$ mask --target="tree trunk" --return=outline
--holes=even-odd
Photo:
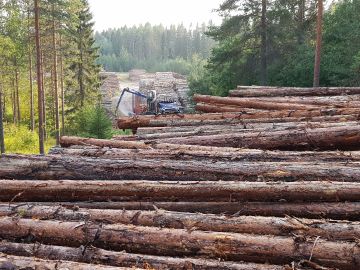
[[[311,88],[289,87],[268,87],[244,86],[239,86],[237,90],[230,91],[229,95],[233,97],[275,97],[298,96],[333,96],[360,95],[360,87],[321,87]]]
[[[236,216],[246,215],[251,216],[258,216],[281,217],[292,216],[302,218],[322,219],[347,220],[358,221],[360,213],[360,202],[350,202],[333,203],[315,202],[316,203],[306,202],[302,203],[280,202],[210,202],[206,201],[192,202],[140,202],[136,201],[120,202],[99,202],[89,201],[87,202],[42,202],[41,205],[53,206],[57,206],[61,205],[67,208],[75,210],[82,208],[97,209],[140,210],[145,210],[149,211],[161,209],[180,212],[219,214],[224,214]],[[14,206],[16,208],[20,205],[35,205],[38,203],[30,202],[23,204],[18,204]]]
[[[28,3],[28,51],[29,76],[29,80],[30,96],[30,128],[34,133],[35,127],[34,107],[34,103],[33,84],[33,72],[32,67],[33,69],[32,58],[32,46],[31,31],[30,8],[31,10],[30,4],[30,0]]]
[[[195,226],[197,230],[206,231],[242,233],[261,235],[266,235],[287,236],[294,235],[306,237],[315,237],[319,236],[323,239],[331,240],[350,241],[355,241],[360,238],[360,224],[356,222],[342,221],[328,221],[316,219],[303,219],[288,217],[283,218],[273,217],[249,216],[230,217],[206,214],[159,211],[116,210],[84,209],[79,209],[75,211],[60,207],[38,206],[22,206],[12,210],[7,203],[6,205],[0,205],[0,217],[13,216],[21,213],[21,217],[25,218],[45,220],[78,221],[85,221],[97,223],[134,225],[140,226],[181,229],[185,229],[192,230]]]
[[[17,123],[17,112],[16,103],[17,105],[16,100],[16,89],[15,82],[14,78],[11,79],[12,85],[12,93],[11,98],[12,104],[13,120],[13,124],[16,125]]]
[[[322,37],[323,17],[323,0],[318,0],[318,7],[316,35],[316,49],[315,54],[314,75],[314,79],[313,86],[315,87],[319,87],[320,83],[320,67],[321,63],[322,43]]]
[[[264,131],[276,131],[292,129],[309,128],[316,128],[339,127],[349,126],[349,127],[358,125],[358,121],[348,121],[345,119],[333,118],[339,120],[335,122],[327,121],[322,121],[318,122],[314,121],[304,121],[271,123],[263,122],[244,122],[240,124],[224,125],[205,125],[197,127],[185,126],[181,127],[170,127],[148,128],[138,128],[136,135],[130,136],[132,135],[113,136],[113,140],[135,141],[141,139],[141,140],[154,138],[158,139],[156,136],[172,137],[172,134],[178,134],[179,137],[185,137],[189,134],[194,134],[201,135],[221,133],[247,132]]]
[[[65,105],[64,80],[63,58],[62,49],[62,38],[61,33],[59,38],[60,56],[60,73],[61,73],[60,77],[61,95],[61,127],[62,125],[61,134],[62,136],[65,135]]]
[[[54,260],[43,260],[30,257],[23,257],[6,255],[0,253],[0,269],[18,269],[35,270],[44,269],[49,270],[66,269],[89,270],[103,270],[101,269],[110,270],[131,270],[135,268],[125,268],[113,267],[101,265],[85,264],[73,262]]]
[[[322,163],[306,162],[245,162],[241,161],[225,162],[206,160],[201,161],[191,160],[185,160],[180,163],[175,160],[162,159],[156,161],[149,159],[128,160],[118,159],[98,159],[73,156],[23,156],[5,155],[0,158],[0,178],[7,179],[22,179],[59,180],[63,179],[76,180],[150,180],[159,181],[163,180],[178,181],[282,181],[290,182],[295,181],[332,181],[357,182],[360,177],[360,167],[358,162],[331,163],[327,162]]]
[[[184,115],[180,116],[176,115],[145,116],[127,117],[122,117],[118,118],[117,123],[119,129],[136,129],[140,127],[167,127],[192,126],[215,125],[223,125],[240,124],[250,122],[262,122],[271,123],[284,122],[329,121],[333,121],[351,119],[351,121],[355,121],[359,120],[360,108],[354,109],[336,109],[314,110],[307,111],[301,110],[268,111],[230,113],[217,113]]]
[[[2,82],[0,82],[0,153],[3,154],[5,153],[5,145],[4,130],[3,113],[3,93]]]
[[[19,71],[17,66],[17,62],[15,59],[15,64],[16,68],[15,73],[15,85],[16,107],[17,123],[20,124],[21,120],[20,103],[19,85]]]
[[[219,105],[220,104],[233,106],[237,106],[241,108],[247,108],[267,110],[312,110],[321,109],[321,106],[310,105],[293,103],[283,104],[285,103],[279,103],[271,101],[271,102],[252,100],[247,100],[242,98],[224,97],[211,96],[201,95],[194,95],[192,99],[196,102],[200,102],[210,104],[215,104]]]
[[[346,103],[342,103],[336,104],[335,100],[334,104],[323,108],[325,109],[299,110],[289,110],[267,111],[249,112],[248,109],[236,106],[226,106],[219,104],[212,104],[198,103],[195,107],[196,112],[211,113],[242,113],[246,116],[247,115],[253,116],[254,118],[259,117],[266,117],[266,114],[270,115],[274,115],[274,117],[284,117],[293,116],[306,117],[304,116],[312,117],[326,115],[330,112],[334,115],[339,114],[343,114],[358,113],[359,111],[360,104],[358,101],[352,102],[348,102],[352,104],[350,108]],[[281,101],[281,99],[277,104],[289,104],[285,100]],[[301,102],[301,100],[298,104],[304,103],[308,103],[308,101]],[[320,101],[316,101],[313,103],[323,103]],[[337,110],[337,108],[341,108],[341,110]],[[328,109],[331,107],[333,109]]]
[[[164,139],[158,140],[155,142],[162,143],[211,146],[223,147],[248,148],[274,150],[274,149],[283,150],[360,150],[360,128],[355,126],[353,127],[348,127],[336,127],[292,130],[284,131],[259,132],[253,133],[233,133],[225,135],[196,136],[172,139]]]
[[[217,260],[185,258],[178,258],[154,256],[110,251],[93,247],[87,247],[86,249],[78,248],[55,246],[36,244],[22,244],[6,242],[2,241],[0,247],[0,252],[12,255],[23,256],[35,256],[42,259],[50,260],[54,258],[59,260],[74,261],[84,263],[100,264],[121,267],[133,267],[149,267],[146,269],[162,269],[173,270],[186,269],[209,270],[287,270],[287,266],[264,265],[249,263],[221,262]],[[301,269],[297,267],[296,269]]]
[[[298,96],[276,97],[252,97],[240,98],[244,101],[255,102],[259,101],[260,102],[287,103],[310,105],[320,106],[324,106],[338,108],[356,108],[360,107],[360,95],[352,95],[350,96],[304,96],[296,97]],[[217,106],[221,107],[220,109],[224,108],[231,109],[240,111],[249,111],[249,109],[244,109],[241,107],[233,105],[231,106],[227,106],[219,104],[212,105],[210,104],[203,104],[210,106]],[[200,106],[202,105],[200,102]]]
[[[57,67],[58,63],[57,56],[56,32],[56,25],[54,11],[55,13],[55,4],[52,4],[52,10],[53,14],[52,23],[52,32],[53,52],[53,62],[54,82],[54,93],[55,105],[54,103],[55,109],[55,131],[56,145],[60,145],[60,127],[59,110],[59,106],[58,85],[58,74]]]
[[[0,236],[5,239],[20,238],[26,238],[31,230],[32,240],[48,244],[75,246],[86,245],[90,242],[94,247],[107,248],[117,251],[138,252],[151,255],[182,256],[196,256],[213,259],[222,259],[238,261],[247,261],[261,263],[285,264],[311,257],[314,262],[333,267],[338,267],[342,269],[358,269],[358,263],[360,259],[360,249],[356,243],[346,242],[337,242],[325,241],[318,238],[312,240],[304,239],[300,241],[291,237],[265,236],[255,236],[246,234],[194,231],[179,229],[162,229],[150,227],[140,227],[125,225],[98,225],[81,222],[40,221],[25,219],[0,218]]]
[[[0,201],[4,202],[15,201],[19,202],[34,201],[44,202],[49,201],[86,201],[90,200],[97,201],[127,201],[131,200],[136,201],[193,201],[234,202],[259,201],[276,202],[280,201],[295,202],[328,202],[351,201],[355,202],[359,200],[360,192],[360,188],[358,183],[329,182],[291,182],[287,183],[281,182],[270,183],[266,182],[185,182],[179,183],[170,181],[164,182],[138,181],[76,181],[66,180],[58,181],[0,180],[1,186],[3,187],[0,191]]]
[[[43,124],[44,132],[44,139],[47,140],[47,119],[46,108],[46,93],[45,82],[44,65],[44,53],[45,52],[41,51],[41,65],[42,71],[41,69],[42,83],[42,98],[43,114],[43,118],[44,126]]]
[[[35,39],[36,43],[37,65],[37,74],[38,96],[38,100],[39,134],[39,151],[42,156],[45,152],[44,145],[44,137],[43,108],[43,103],[42,72],[41,52],[40,45],[40,39],[39,10],[39,0],[34,0],[35,20]]]
[[[197,103],[195,107],[195,109],[197,112],[210,113],[214,113],[233,112],[239,112],[246,111],[246,109],[241,107],[228,106],[212,104],[201,103]]]
[[[344,152],[340,151],[326,152],[313,152],[309,151],[303,152],[275,151],[267,151],[252,149],[241,149],[231,148],[231,151],[223,148],[216,148],[209,150],[196,149],[196,145],[192,150],[182,149],[146,149],[139,151],[136,149],[121,149],[104,147],[106,148],[88,146],[76,146],[68,148],[52,148],[49,153],[52,155],[68,155],[84,157],[95,157],[105,159],[157,159],[162,160],[166,159],[179,160],[207,160],[205,159],[216,161],[239,161],[282,162],[339,162],[360,161],[360,151]]]
[[[267,26],[267,0],[262,0],[261,17],[261,69],[260,67],[261,80],[260,80],[262,85],[267,85],[267,31],[268,33]]]
[[[76,180],[150,180],[159,181],[163,180],[178,181],[260,181],[284,181],[288,182],[297,181],[332,181],[357,182],[360,178],[360,169],[359,162],[346,162],[342,163],[328,162],[257,162],[245,162],[241,161],[223,162],[214,162],[210,160],[185,160],[180,163],[175,160],[162,159],[156,161],[149,159],[130,160],[126,159],[98,159],[73,156],[25,156],[5,155],[0,158],[0,177],[4,179],[22,179],[59,180],[63,179]]]
[[[92,145],[102,147],[108,147],[124,149],[151,149],[151,146],[147,145],[146,144],[142,142],[122,141],[111,140],[97,139],[90,138],[72,137],[65,136],[61,137],[60,143],[62,147],[69,147],[73,145]]]

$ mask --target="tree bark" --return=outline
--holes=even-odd
[[[0,153],[3,154],[5,153],[5,144],[4,131],[3,114],[3,93],[2,82],[0,82]]]
[[[197,150],[197,146],[189,150],[185,148],[183,150],[179,149],[148,149],[140,151],[133,149],[120,149],[104,147],[106,148],[87,146],[74,146],[69,148],[57,148],[55,147],[50,150],[49,154],[54,155],[68,155],[86,157],[96,157],[104,159],[154,159],[193,160],[204,160],[208,159],[216,161],[237,161],[288,162],[339,162],[360,161],[360,151],[344,152],[339,151],[327,152],[312,152],[308,151],[304,152],[276,151],[267,151],[252,149],[241,149],[231,148],[230,150],[216,147],[210,150],[202,150],[201,147]]]
[[[309,116],[307,117],[327,115],[331,110],[335,114],[343,114],[358,113],[359,109],[356,107],[360,107],[358,102],[351,102],[351,108],[346,105],[348,104],[328,105],[333,108],[332,110],[327,107],[323,110],[324,109],[300,110],[296,110],[288,111],[290,110],[270,111],[261,111],[249,113],[248,109],[242,107],[234,106],[225,106],[221,104],[214,104],[198,103],[195,107],[196,112],[208,113],[237,113],[235,112],[246,114],[253,115],[258,115],[258,117],[268,117],[262,115],[270,114],[275,116],[273,117],[281,117],[298,116],[302,117]],[[342,108],[342,110],[336,110],[336,108]],[[280,101],[279,104],[283,103],[285,102]],[[304,102],[298,102],[301,103],[307,103],[306,101]]]
[[[229,95],[233,97],[275,97],[298,96],[325,96],[360,95],[360,87],[318,87],[312,88],[290,87],[280,87],[258,86],[239,86],[237,90],[230,91]]]
[[[267,85],[267,42],[268,27],[267,22],[267,0],[262,0],[261,11],[261,31],[260,29],[261,35],[261,65],[260,72],[261,78],[260,80],[262,85]]]
[[[210,113],[217,113],[236,112],[246,112],[247,109],[242,107],[228,106],[226,106],[222,104],[218,105],[216,104],[198,103],[197,103],[195,107],[195,109],[197,112]]]
[[[72,137],[63,136],[60,140],[60,143],[62,147],[69,147],[75,145],[92,145],[102,147],[108,147],[124,149],[151,149],[151,147],[142,142],[122,141],[110,140],[94,139],[90,138]]]
[[[2,254],[0,252],[0,269],[18,269],[35,270],[44,269],[48,270],[67,269],[90,270],[99,270],[103,269],[110,270],[131,270],[135,268],[125,268],[113,267],[101,265],[95,265],[85,264],[73,262],[54,260],[43,260],[35,258],[14,256]]]
[[[328,123],[341,123],[344,125],[348,122],[357,122],[359,116],[353,115],[337,115],[335,116],[326,116],[309,118],[305,117],[297,118],[291,118],[257,119],[246,119],[241,122],[237,123],[230,123],[226,125],[216,124],[209,125],[205,124],[196,127],[192,126],[182,126],[174,127],[176,126],[153,127],[147,127],[137,128],[136,135],[142,135],[163,133],[176,132],[183,132],[209,130],[222,130],[226,128],[231,129],[241,129],[256,128],[263,125],[269,127],[271,126],[275,128],[279,126],[291,124],[295,125],[298,123],[303,125],[307,125],[311,127],[315,127],[319,124],[322,125]],[[112,138],[117,138],[117,135]]]
[[[41,65],[42,71],[41,69],[42,83],[42,100],[43,114],[43,118],[44,126],[43,124],[44,132],[44,140],[47,140],[47,114],[46,109],[47,111],[46,102],[46,92],[45,83],[44,62],[44,53],[45,52],[41,51]]]
[[[32,45],[31,32],[30,9],[31,9],[30,4],[30,0],[28,3],[28,43],[29,41],[28,48],[28,52],[29,72],[29,78],[30,98],[30,127],[31,131],[35,131],[35,126],[34,107],[34,103],[33,84],[33,69],[32,71],[33,66],[32,61],[33,61],[32,56]]]
[[[136,201],[120,202],[101,202],[89,201],[87,202],[42,202],[41,205],[53,206],[57,206],[61,205],[67,208],[76,210],[80,208],[98,209],[141,210],[155,210],[162,209],[170,211],[215,214],[224,214],[236,216],[244,215],[255,216],[283,217],[290,216],[301,218],[322,219],[320,218],[339,220],[347,220],[358,221],[360,213],[360,202],[351,202],[331,203],[317,202],[313,203],[309,202],[298,203],[284,202],[207,202],[163,202],[140,202]],[[38,204],[33,202],[26,204],[30,206]],[[25,204],[16,204],[14,208]]]
[[[320,83],[320,69],[321,63],[322,43],[322,37],[323,17],[323,0],[318,0],[318,9],[317,18],[316,39],[316,45],[315,56],[314,73],[314,77],[313,86],[315,87],[319,87]]]
[[[20,102],[19,84],[19,72],[17,64],[17,61],[15,57],[15,88],[16,106],[17,124],[20,124],[21,120]]]
[[[38,103],[39,131],[38,129],[39,137],[39,151],[42,156],[45,152],[44,145],[44,133],[43,104],[42,71],[41,53],[40,44],[40,35],[39,12],[39,0],[34,0],[35,20],[35,39],[36,43],[37,65],[37,74],[38,96]]]
[[[65,92],[64,81],[64,74],[63,63],[62,44],[62,37],[60,33],[59,41],[60,53],[60,57],[59,62],[60,60],[60,77],[61,95],[61,127],[62,125],[61,134],[62,136],[65,135],[65,95],[64,90]]]
[[[323,117],[324,121],[308,121],[300,122],[302,121],[290,122],[276,122],[272,123],[266,122],[257,122],[245,121],[242,123],[227,125],[205,125],[197,127],[188,126],[172,127],[144,128],[138,128],[136,135],[132,136],[128,136],[124,135],[120,136],[114,136],[112,140],[135,140],[141,138],[146,138],[146,136],[159,136],[162,134],[179,134],[180,137],[184,133],[198,133],[199,135],[204,134],[215,132],[223,133],[228,132],[228,133],[240,131],[248,132],[254,130],[282,130],[304,128],[317,128],[349,126],[354,126],[358,125],[358,121],[349,121],[352,119],[346,119],[336,118],[335,122],[325,120],[327,119]]]
[[[348,127],[336,127],[322,128],[291,130],[266,132],[246,133],[237,133],[203,136],[196,136],[173,139],[165,139],[155,140],[159,143],[170,143],[190,145],[198,145],[223,147],[248,148],[274,150],[315,150],[358,150],[360,146],[360,128],[355,126],[353,127]]]
[[[196,102],[200,102],[208,104],[220,104],[233,106],[237,106],[241,108],[261,109],[264,110],[314,110],[319,109],[322,107],[320,106],[311,105],[292,103],[285,104],[283,103],[272,102],[252,100],[247,100],[242,98],[226,97],[222,97],[202,95],[194,95],[192,99]]]
[[[267,235],[286,236],[295,235],[307,237],[320,237],[328,240],[355,241],[360,238],[360,224],[356,222],[342,221],[328,221],[316,219],[302,219],[289,217],[281,218],[276,217],[246,216],[233,217],[194,213],[170,212],[161,210],[155,211],[120,210],[78,209],[76,211],[61,207],[37,206],[21,206],[12,211],[9,205],[0,205],[0,217],[13,216],[20,216],[23,218],[46,220],[77,221],[84,221],[98,223],[119,224],[154,227],[192,230],[195,226],[197,230],[206,231],[242,233],[261,235]]]
[[[55,131],[56,145],[60,145],[60,127],[59,110],[59,106],[58,85],[58,72],[57,67],[58,63],[57,50],[56,31],[55,12],[55,4],[52,4],[52,11],[53,15],[52,22],[52,30],[53,60],[53,64],[54,80],[53,85],[54,83],[54,95],[55,103],[54,101],[55,113]]]
[[[229,113],[192,114],[180,116],[169,115],[151,116],[122,117],[118,118],[117,123],[119,129],[136,129],[140,127],[168,127],[173,126],[177,127],[182,126],[222,125],[239,124],[246,122],[266,122],[270,123],[283,122],[316,121],[327,121],[331,119],[351,119],[355,121],[359,119],[360,110],[359,108],[351,109],[344,108],[340,109],[335,109],[313,110],[308,111],[300,110],[268,111]]]
[[[0,183],[3,188],[0,191],[0,201],[5,202],[16,202],[37,201],[41,202],[52,201],[104,201],[108,200],[113,201],[179,201],[192,201],[235,202],[259,201],[276,202],[282,201],[293,202],[329,202],[350,201],[355,202],[359,200],[360,192],[359,183],[326,182],[310,182],[306,183],[302,182],[281,183],[255,182],[184,182],[180,183],[168,181],[169,182],[133,181],[76,181],[66,180],[58,181],[0,180]]]
[[[262,102],[285,103],[292,103],[308,105],[320,106],[340,108],[356,108],[360,107],[360,95],[352,95],[350,96],[303,96],[297,97],[299,96],[274,97],[246,97],[240,98],[244,101],[255,102]],[[238,112],[251,110],[252,109],[247,109],[240,106],[232,105],[231,106],[220,104],[214,104],[216,105],[208,104],[203,104],[201,102],[199,107],[204,106],[208,106],[211,108],[215,106],[221,107],[219,109],[233,110]]]
[[[209,160],[199,161],[193,160],[178,162],[174,160],[147,160],[97,159],[72,156],[25,156],[3,155],[0,159],[0,178],[7,179],[22,179],[59,180],[63,179],[76,180],[150,180],[159,181],[163,180],[178,181],[281,181],[289,182],[296,181],[332,181],[357,182],[360,178],[360,169],[359,162],[332,163],[328,162],[319,163],[309,162],[244,162],[240,161],[228,162],[214,162]]]
[[[185,269],[208,270],[287,270],[287,266],[265,265],[250,263],[220,262],[217,260],[186,258],[179,258],[165,257],[110,251],[93,247],[81,248],[77,248],[36,244],[21,244],[2,241],[0,244],[0,252],[12,255],[23,256],[34,256],[43,259],[50,260],[55,258],[59,260],[74,261],[82,263],[87,263],[107,265],[122,267],[145,267],[148,269],[161,269],[174,270]],[[297,267],[296,269],[301,269]]]
[[[346,162],[340,163],[320,162],[316,163],[312,162],[246,162],[240,161],[226,162],[206,160],[201,161],[191,160],[185,160],[180,163],[175,160],[164,159],[160,160],[142,159],[135,160],[121,159],[98,159],[73,156],[35,156],[3,155],[0,159],[0,178],[7,179],[20,179],[59,180],[63,179],[76,180],[150,180],[159,181],[163,180],[178,181],[281,181],[289,182],[296,181],[331,181],[358,182],[360,178],[360,169],[359,162]]]
[[[81,222],[40,221],[25,219],[0,218],[0,237],[7,239],[28,237],[30,230],[33,241],[76,247],[80,245],[86,245],[90,242],[94,246],[100,248],[108,248],[116,251],[139,252],[151,255],[182,256],[196,256],[213,259],[222,259],[238,261],[247,261],[261,263],[285,264],[311,257],[313,262],[319,263],[325,266],[336,267],[343,269],[357,269],[360,258],[360,249],[356,243],[346,242],[335,242],[316,239],[312,240],[306,239],[299,240],[292,237],[264,236],[256,236],[245,234],[193,231],[178,229],[162,229],[151,227],[140,227],[125,225],[98,225]]]

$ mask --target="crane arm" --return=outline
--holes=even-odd
[[[124,94],[127,93],[134,94],[132,95],[138,96],[142,98],[147,99],[147,96],[139,92],[134,90],[130,90],[129,88],[124,88],[122,92],[116,107],[115,114],[116,115],[117,115],[119,107],[123,98]]]

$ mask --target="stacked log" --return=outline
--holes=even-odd
[[[0,159],[0,269],[114,269],[227,270],[231,269],[254,270],[302,270],[359,269],[360,265],[360,168],[359,89],[355,88],[278,88],[240,87],[227,98],[195,95],[199,108],[205,107],[217,113],[206,113],[178,115],[141,116],[118,119],[119,128],[132,129],[138,133],[130,136],[117,136],[109,140],[72,137],[62,137],[60,146],[53,148],[48,156],[2,155]]]

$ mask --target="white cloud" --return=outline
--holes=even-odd
[[[223,0],[89,0],[91,8],[96,24],[95,26],[96,30],[103,30],[109,28],[114,28],[126,25],[131,26],[133,25],[144,24],[149,21],[152,24],[160,24],[167,25],[184,23],[185,26],[192,24],[207,22],[211,20],[218,25],[221,21],[220,17],[213,10],[219,7]]]

